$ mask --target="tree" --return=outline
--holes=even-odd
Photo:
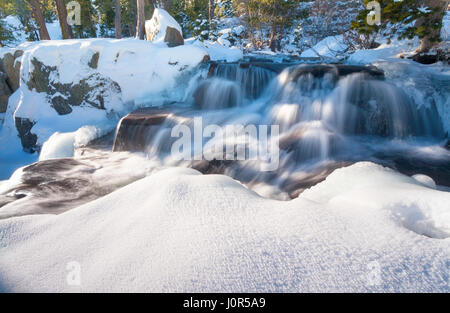
[[[122,31],[121,22],[121,7],[120,0],[115,0],[115,35],[118,40],[119,38],[120,40]]]
[[[142,40],[144,40],[145,34],[145,1],[143,0],[137,0],[137,17],[136,34],[136,38],[138,38]]]
[[[438,0],[405,0],[401,1],[389,0],[379,0],[381,7],[381,24],[377,25],[369,25],[367,21],[367,17],[371,10],[363,10],[352,24],[352,29],[356,30],[361,34],[366,36],[381,33],[389,38],[412,38],[417,35],[422,41],[417,53],[427,52],[440,41],[440,30],[442,26],[442,19],[448,5],[448,1]],[[369,1],[365,0],[366,5]]]
[[[60,25],[63,39],[72,39],[73,37],[72,29],[71,28],[67,21],[67,10],[65,5],[64,0],[55,0],[55,2],[58,18]]]
[[[213,17],[214,19],[215,5],[215,1],[213,0],[209,0],[209,22],[210,28],[211,28]]]
[[[0,47],[1,47],[8,44],[9,43],[14,41],[14,38],[12,29],[9,27],[8,27],[7,23],[0,19]]]
[[[249,27],[252,41],[254,47],[259,48],[265,44],[266,44],[274,51],[281,49],[281,41],[283,37],[285,29],[291,27],[293,21],[299,16],[298,7],[299,3],[303,0],[285,0],[281,1],[277,0],[243,0],[239,1],[238,10],[245,19]],[[266,40],[266,33],[269,40]]]
[[[29,5],[31,6],[32,10],[32,14],[35,20],[38,27],[39,34],[40,40],[50,40],[50,38],[46,25],[43,13],[42,12],[39,1],[37,0],[29,0]]]
[[[75,0],[80,4],[81,14],[80,18],[81,22],[81,25],[73,25],[72,30],[74,38],[93,38],[97,37],[97,29],[96,25],[98,22],[98,14],[97,7],[94,7],[92,0]]]

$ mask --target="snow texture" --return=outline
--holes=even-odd
[[[299,57],[310,58],[316,58],[318,57],[323,58],[334,59],[345,51],[348,47],[344,42],[344,38],[341,34],[337,36],[333,36],[327,37],[319,42],[313,47],[303,52]]]
[[[337,170],[322,183],[310,189],[296,200],[285,202],[263,199],[228,177],[217,175],[204,176],[191,169],[167,169],[133,183],[104,197],[60,215],[42,215],[11,218],[0,221],[0,287],[2,291],[48,291],[69,292],[92,291],[210,292],[257,292],[332,291],[449,292],[450,240],[449,193],[429,188],[411,178],[371,163],[358,163],[350,167]]]

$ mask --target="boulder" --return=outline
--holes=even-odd
[[[0,113],[2,113],[6,112],[9,97],[11,94],[11,90],[9,85],[7,82],[7,77],[5,73],[1,72],[0,73]]]
[[[42,92],[46,93],[51,102],[53,107],[59,115],[64,115],[72,112],[72,106],[78,106],[85,105],[94,107],[100,109],[105,109],[105,99],[113,97],[119,96],[121,92],[120,86],[109,78],[98,73],[94,73],[76,83],[60,83],[56,80],[50,80],[50,76],[57,77],[59,74],[56,67],[48,66],[44,64],[34,57],[31,62],[34,68],[31,74],[27,85],[30,90],[34,89],[38,92]],[[91,67],[93,60],[88,64]],[[98,55],[95,59],[98,61]]]
[[[162,9],[156,8],[154,12],[151,20],[147,20],[145,24],[146,40],[157,43],[158,42],[165,42],[169,47],[173,47],[181,45],[184,45],[184,40],[182,35],[182,31],[181,27],[175,19],[166,11]]]
[[[19,88],[20,82],[20,70],[21,64],[18,60],[16,63],[16,59],[23,55],[23,50],[15,50],[14,54],[10,53],[6,53],[0,60],[0,70],[6,74],[7,78],[6,80],[10,88],[14,92]]]

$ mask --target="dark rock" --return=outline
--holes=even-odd
[[[88,64],[88,66],[94,69],[97,69],[98,65],[99,56],[100,56],[99,52],[95,52],[97,53],[94,53],[91,59]]]
[[[30,78],[27,84],[28,88],[31,90],[35,89],[38,92],[43,92],[48,94],[52,94],[52,87],[50,84],[49,78],[51,73],[57,70],[57,67],[47,66],[42,63],[35,58],[34,57],[31,61],[34,68],[30,74]]]
[[[14,93],[19,87],[20,83],[20,71],[21,63],[15,60],[23,54],[23,50],[16,50],[14,55],[10,53],[6,53],[0,60],[0,70],[6,74],[7,78],[7,83]]]
[[[120,86],[109,78],[103,76],[98,73],[93,74],[75,84],[71,83],[63,84],[56,81],[50,81],[50,76],[53,72],[58,77],[57,67],[47,66],[33,57],[32,62],[34,69],[31,74],[28,86],[30,90],[34,89],[38,92],[45,92],[52,101],[52,106],[60,115],[69,114],[72,110],[70,106],[88,105],[100,109],[105,109],[105,99],[106,95],[111,93],[120,94],[121,92]],[[64,96],[51,97],[58,93]]]
[[[6,112],[9,96],[11,95],[12,91],[10,88],[9,84],[7,82],[7,77],[5,73],[1,72],[0,73],[0,113],[2,113]]]
[[[415,54],[412,58],[414,61],[423,64],[433,64],[439,61],[439,57],[436,53],[432,54],[429,54],[421,53],[419,54]]]
[[[56,110],[59,115],[63,115],[70,114],[72,111],[72,109],[70,105],[68,104],[66,99],[61,96],[57,96],[52,98],[52,107]]]
[[[152,139],[154,134],[156,134],[158,129],[167,121],[169,116],[182,116],[186,109],[173,106],[169,109],[151,108],[145,108],[134,111],[123,118],[118,125],[116,136],[114,140],[113,151],[145,151],[147,142]]]
[[[184,45],[184,40],[180,32],[176,29],[168,26],[166,29],[166,34],[164,39],[164,43],[165,41],[169,47],[174,47],[182,45]]]
[[[314,65],[300,65],[289,67],[290,75],[294,81],[295,80],[304,75],[310,74],[315,77],[318,78],[324,77],[327,74],[332,74],[336,79],[340,77],[350,75],[356,73],[364,73],[374,78],[384,78],[384,72],[380,70],[373,66],[363,66],[349,65],[337,64],[333,65],[327,64],[318,64]]]
[[[21,141],[23,147],[25,152],[33,153],[37,150],[38,150],[36,146],[37,140],[37,135],[31,133],[31,129],[35,124],[35,122],[30,120],[26,118],[15,117],[15,125],[20,137]]]

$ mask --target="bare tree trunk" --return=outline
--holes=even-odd
[[[431,18],[419,18],[416,23],[415,27],[419,27],[424,24],[429,23],[433,23],[438,21],[442,21],[442,19],[449,3],[449,1],[437,0],[423,0],[423,5],[429,8],[434,9],[439,9],[434,13],[432,14]],[[428,52],[432,48],[438,43],[438,39],[440,35],[441,28],[435,28],[429,27],[430,31],[425,37],[421,38],[421,43],[419,47],[416,51],[416,53],[421,53]]]
[[[121,39],[122,28],[121,27],[121,11],[120,0],[115,0],[115,36],[117,39]]]
[[[215,0],[209,0],[209,20],[210,30],[212,27],[212,21],[214,18],[215,2]]]
[[[62,33],[63,39],[72,39],[73,37],[72,29],[71,28],[67,21],[67,10],[65,5],[64,0],[55,0],[56,7],[59,21]]]
[[[50,37],[47,29],[46,26],[45,20],[38,0],[29,0],[30,5],[32,9],[32,13],[38,27],[40,40],[50,40]]]
[[[137,0],[137,17],[136,34],[136,38],[138,38],[142,40],[144,40],[145,34],[145,0]]]

